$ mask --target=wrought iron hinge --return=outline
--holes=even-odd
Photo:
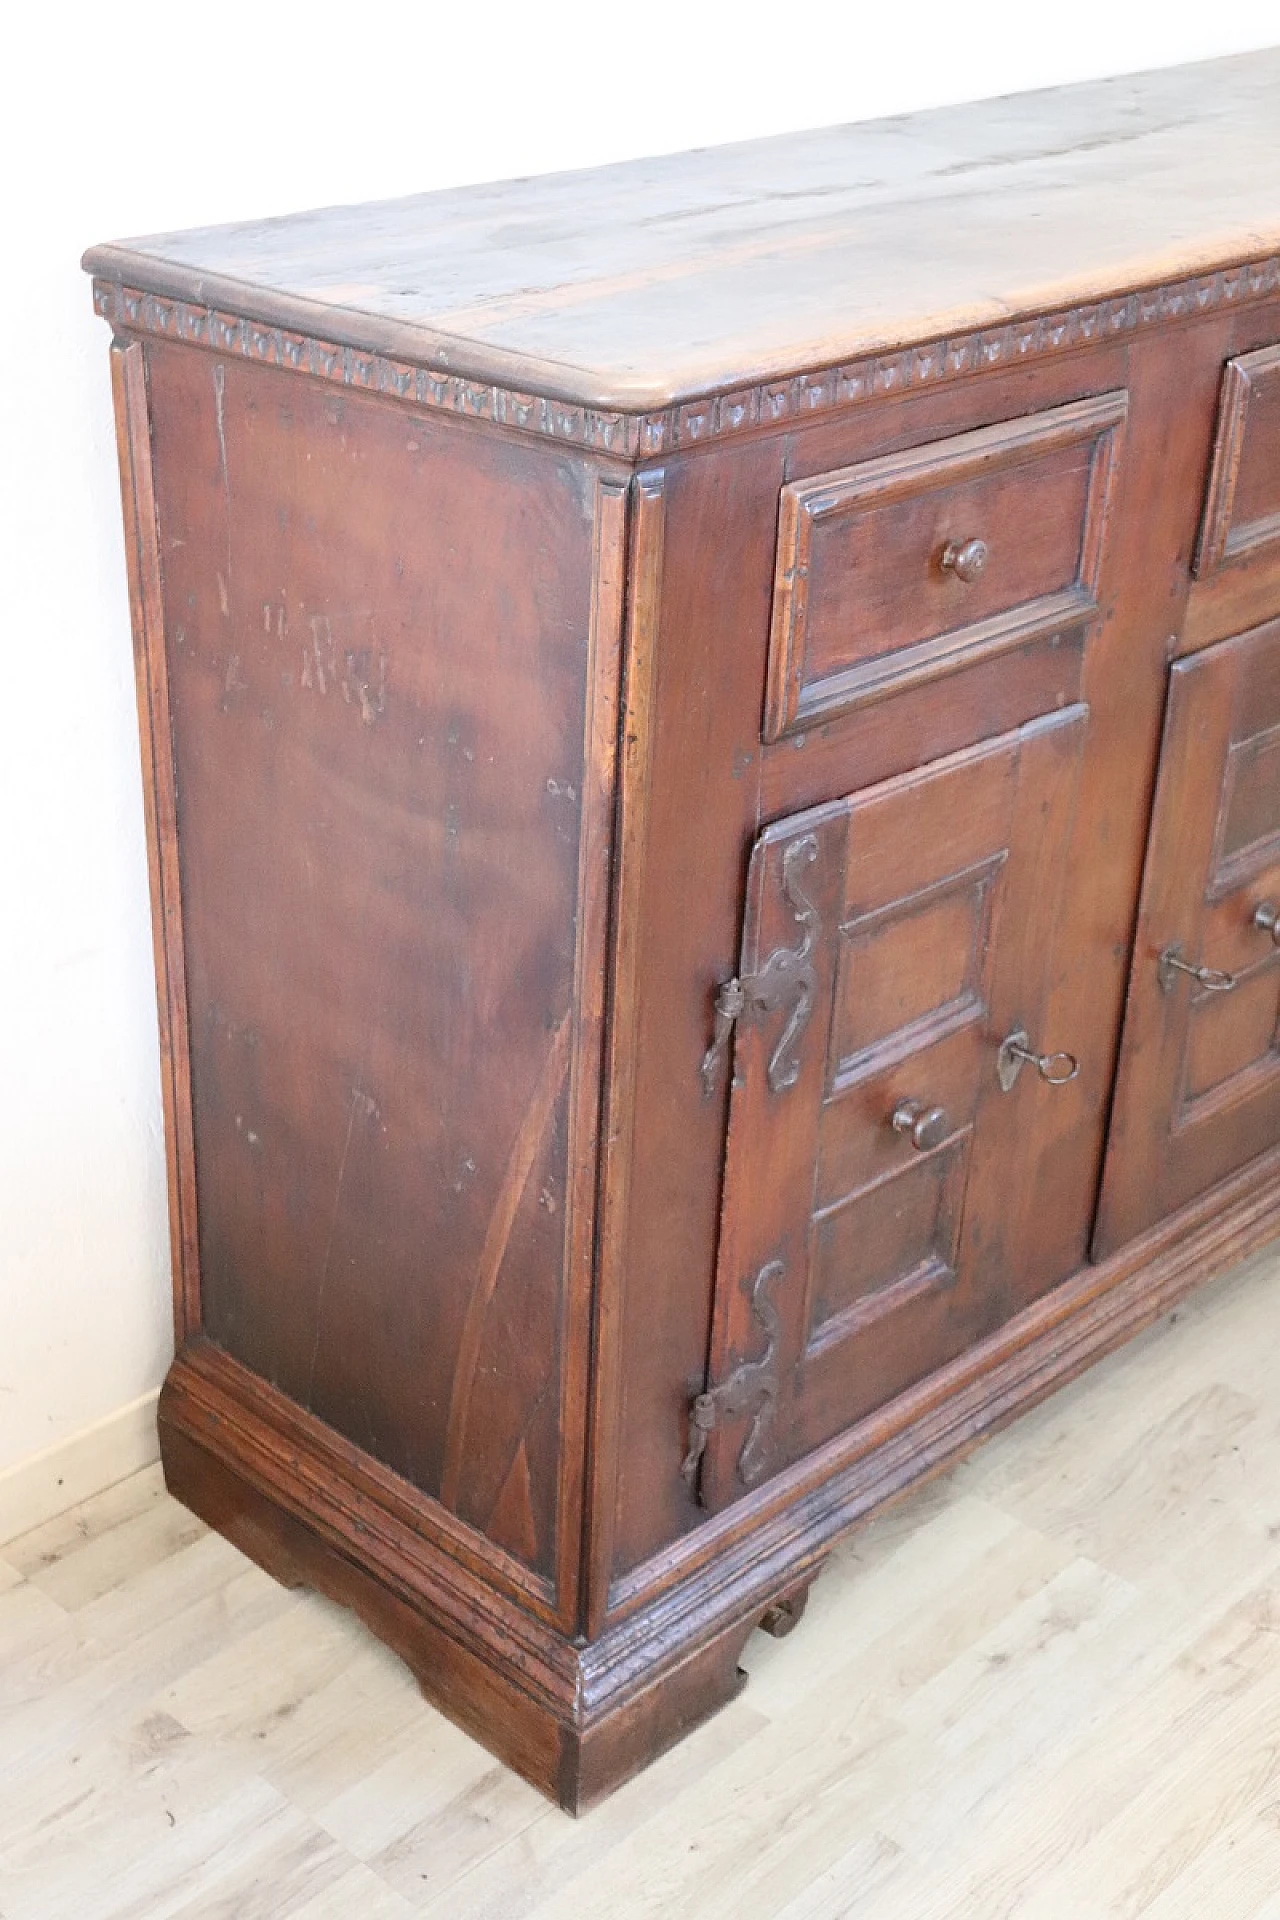
[[[798,947],[778,947],[755,973],[733,978],[723,984],[716,997],[714,1035],[700,1065],[704,1098],[713,1098],[735,1026],[743,1018],[759,1018],[788,1007],[789,1015],[769,1058],[766,1077],[770,1091],[776,1094],[794,1085],[800,1076],[799,1042],[812,1014],[817,981],[812,956],[821,933],[821,917],[800,883],[799,868],[817,860],[819,850],[816,836],[809,834],[791,843],[784,852],[782,864],[782,889],[803,936]]]
[[[758,1358],[742,1362],[723,1382],[696,1396],[690,1406],[688,1448],[681,1471],[690,1489],[700,1496],[699,1481],[701,1463],[711,1433],[720,1423],[752,1414],[751,1426],[737,1459],[738,1478],[749,1488],[763,1476],[778,1387],[776,1357],[780,1325],[777,1311],[767,1292],[770,1286],[783,1278],[786,1269],[781,1259],[772,1259],[760,1269],[750,1289],[753,1316],[766,1333],[766,1349]]]

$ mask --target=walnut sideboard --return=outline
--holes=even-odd
[[[98,247],[85,258],[110,326],[146,779],[174,1257],[177,1352],[159,1407],[169,1487],[274,1573],[350,1604],[413,1667],[430,1699],[567,1808],[589,1804],[736,1692],[747,1634],[792,1626],[824,1554],[852,1526],[1280,1228],[1280,52],[613,168]]]

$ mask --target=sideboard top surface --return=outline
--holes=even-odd
[[[180,300],[204,301],[268,324],[320,332],[330,340],[592,406],[638,411],[1162,282],[1280,252],[1280,47],[1178,68],[621,164],[141,239],[89,250],[84,265],[99,276]]]

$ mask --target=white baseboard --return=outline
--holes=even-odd
[[[0,1473],[0,1546],[154,1462],[159,1454],[156,1420],[157,1387],[88,1428]]]

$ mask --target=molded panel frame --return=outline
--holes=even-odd
[[[763,734],[766,744],[798,733],[865,703],[1033,641],[1039,636],[1087,623],[1096,612],[1101,560],[1129,395],[1120,389],[785,484],[781,489]],[[808,674],[808,589],[815,533],[822,523],[1028,463],[1064,448],[1094,442],[1075,580],[1067,587],[1019,602],[995,614],[825,674]]]
[[[1224,370],[1219,414],[1203,520],[1193,572],[1201,579],[1263,547],[1273,547],[1280,555],[1280,452],[1277,456],[1276,501],[1275,511],[1243,521],[1236,519],[1241,466],[1251,445],[1251,415],[1259,399],[1274,389],[1280,397],[1280,342],[1233,357]]]

